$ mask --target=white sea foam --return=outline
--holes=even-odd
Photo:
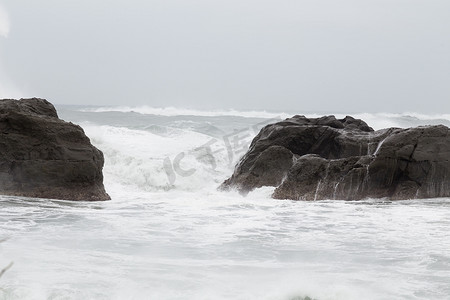
[[[142,120],[137,128],[131,121],[130,128],[95,124],[95,116],[89,114],[91,122],[80,122],[93,143],[103,151],[105,156],[105,167],[104,172],[107,180],[113,182],[112,188],[120,185],[148,191],[162,191],[177,189],[187,191],[197,191],[207,187],[215,187],[230,175],[235,165],[244,153],[257,131],[246,131],[244,140],[238,141],[245,145],[238,151],[222,137],[212,136],[211,132],[224,132],[224,137],[232,127],[227,124],[219,124],[220,119],[217,115],[217,124],[212,118],[197,119],[189,121],[189,117],[181,119],[164,118],[150,119],[148,125]],[[391,127],[408,127],[434,123],[450,122],[443,116],[433,116],[406,114],[373,114],[366,113],[353,115],[357,118],[361,118],[376,129]],[[122,115],[114,115],[114,118],[121,118],[120,123],[134,117],[126,113]],[[319,114],[310,114],[309,117],[319,117]],[[246,127],[233,129],[241,132]],[[337,114],[336,117],[341,118],[346,116]],[[249,128],[253,127],[251,123],[246,123]],[[233,122],[233,119],[227,119],[227,122]]]
[[[450,240],[448,236],[450,199],[439,199],[391,202],[372,200],[353,202],[331,201],[303,202],[271,200],[272,187],[259,188],[244,198],[236,192],[221,192],[216,189],[219,183],[230,174],[239,155],[233,156],[231,165],[224,140],[219,139],[211,145],[216,165],[213,169],[209,156],[195,156],[193,150],[211,141],[210,130],[196,130],[206,123],[226,132],[231,126],[223,123],[223,118],[192,118],[190,126],[183,128],[185,123],[176,118],[150,118],[154,124],[133,119],[134,115],[64,113],[64,119],[81,124],[92,141],[105,155],[105,186],[112,197],[111,201],[98,203],[59,201],[0,196],[0,237],[11,237],[0,245],[0,267],[14,260],[14,265],[1,279],[0,299],[288,299],[307,296],[318,300],[393,299],[448,299],[450,271]],[[180,153],[186,153],[180,164],[182,170],[196,169],[195,173],[184,177],[176,173],[175,181],[171,184],[163,161],[169,157],[173,168],[174,158]],[[379,123],[422,124],[419,118],[395,115],[380,117]]]
[[[352,114],[353,117],[358,118],[363,120],[370,126],[376,130],[393,127],[406,128],[418,126],[423,125],[433,125],[442,124],[450,127],[450,114],[431,114],[431,115],[409,112],[405,113],[400,113],[396,114],[390,113],[360,113]],[[338,114],[337,116],[341,117],[343,116]]]
[[[88,107],[80,109],[81,111],[92,112],[120,112],[127,113],[132,112],[147,115],[170,116],[231,116],[253,118],[274,118],[283,119],[291,117],[296,114],[305,116],[311,118],[317,118],[326,115],[334,115],[338,118],[343,118],[348,115],[364,120],[372,127],[376,130],[392,127],[398,127],[402,128],[430,124],[439,124],[450,125],[450,114],[425,114],[412,112],[398,113],[356,113],[348,114],[328,112],[326,113],[302,112],[302,110],[291,112],[255,111],[223,110],[214,110],[210,111],[169,107],[164,107],[160,108],[147,106],[139,106],[135,107],[127,106],[110,106],[108,107]]]
[[[5,299],[179,299],[289,299],[295,296],[308,296],[322,300],[347,299],[446,299],[450,291],[448,280],[450,264],[448,230],[450,220],[448,213],[450,202],[446,200],[394,202],[371,201],[347,203],[336,201],[301,202],[272,200],[267,198],[270,190],[260,189],[244,198],[232,193],[183,193],[178,191],[140,194],[126,192],[107,203],[73,203],[62,201],[32,200],[10,197],[1,197],[0,234],[12,236],[2,247],[2,264],[13,260],[15,264],[2,279],[0,294]]]
[[[107,126],[99,126],[84,124],[83,126],[86,132],[96,146],[103,150],[105,158],[105,167],[104,172],[106,180],[113,182],[112,186],[119,186],[147,191],[164,191],[173,189],[193,191],[198,191],[206,186],[215,187],[232,171],[232,167],[236,161],[230,162],[223,141],[212,138],[206,135],[186,130],[171,130],[170,134],[159,135],[143,130],[134,130],[126,128]],[[207,152],[208,145],[211,152]]]

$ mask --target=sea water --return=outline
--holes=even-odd
[[[369,199],[362,201],[315,201],[311,202],[276,200],[270,198],[273,188],[259,188],[244,198],[235,191],[223,192],[217,190],[218,185],[232,174],[235,165],[248,148],[252,139],[264,125],[294,114],[261,112],[217,111],[212,112],[144,107],[106,107],[102,108],[63,106],[57,108],[61,118],[81,125],[91,140],[105,155],[104,184],[112,200],[104,202],[80,202],[0,196],[0,239],[7,238],[0,245],[0,268],[15,263],[0,279],[0,299],[305,299],[450,299],[450,199],[409,200],[392,202],[384,199]],[[430,116],[415,114],[355,114],[376,129],[434,124],[450,125],[450,115]]]

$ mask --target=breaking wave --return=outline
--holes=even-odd
[[[158,134],[149,131],[107,126],[84,125],[83,127],[93,143],[104,152],[105,160],[104,174],[106,183],[113,188],[118,186],[147,191],[166,191],[170,190],[197,191],[207,186],[212,188],[217,186],[231,170],[231,166],[234,162],[229,163],[227,153],[223,142],[201,133],[178,129],[166,129],[163,134]]]
[[[228,110],[213,110],[209,111],[205,110],[200,110],[183,108],[167,107],[160,108],[148,106],[139,106],[135,107],[125,106],[112,106],[110,107],[84,108],[82,111],[93,112],[134,112],[142,114],[156,115],[167,116],[181,116],[179,115],[188,116],[239,116],[243,117],[264,118],[271,118],[280,116],[280,113],[276,113],[265,111],[241,111],[232,109]],[[288,117],[287,114],[282,113],[281,115],[284,117]]]
[[[1,278],[0,298],[9,300],[24,299],[256,299],[305,300],[309,297],[316,300],[397,299],[447,299],[450,292],[448,282],[450,266],[448,230],[450,199],[436,199],[392,202],[380,200],[296,202],[269,199],[273,189],[265,187],[256,190],[244,198],[235,192],[219,192],[216,188],[226,177],[230,176],[235,165],[261,127],[277,120],[237,116],[159,116],[122,112],[92,112],[57,109],[61,118],[81,125],[91,140],[105,155],[105,185],[113,200],[102,202],[75,202],[0,196],[0,237],[11,237],[7,242],[1,243],[0,268],[13,260],[15,265]],[[364,119],[373,127],[412,126],[436,122],[449,122],[444,116],[353,114]]]
[[[210,110],[212,111],[179,108],[171,107],[164,107],[160,108],[148,106],[138,106],[134,107],[128,106],[111,106],[107,107],[85,107],[78,110],[85,112],[111,112],[134,113],[145,115],[170,116],[185,116],[218,117],[223,116],[253,118],[279,118],[284,119],[292,116],[296,114],[301,114],[311,118],[315,118],[332,114],[339,118],[343,118],[348,115],[362,119],[368,123],[372,127],[376,130],[391,127],[398,127],[403,128],[424,125],[432,125],[439,124],[450,125],[450,114],[425,114],[413,112],[397,113],[358,113],[348,114],[328,112],[319,113],[298,111],[292,112],[287,111],[283,112],[263,111],[242,111],[230,109],[231,110]]]
[[[234,166],[248,149],[250,142],[263,126],[283,119],[287,114],[277,114],[269,111],[261,114],[256,112],[248,113],[250,116],[244,117],[247,113],[237,112],[234,116],[230,110],[226,116],[216,111],[217,116],[212,112],[201,112],[179,110],[174,108],[143,110],[132,108],[115,107],[110,109],[98,108],[93,113],[92,108],[78,108],[78,119],[74,119],[73,111],[66,117],[81,124],[92,141],[105,154],[105,182],[109,190],[119,187],[144,191],[187,191],[214,190],[228,177],[232,174]],[[410,127],[431,124],[442,124],[450,126],[450,115],[428,115],[413,113],[396,114],[378,113],[360,113],[353,116],[364,120],[376,130],[388,127]],[[322,115],[316,114],[305,114],[309,117],[318,117]],[[335,114],[340,119],[346,115]],[[189,113],[198,113],[190,117]]]

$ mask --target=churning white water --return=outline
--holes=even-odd
[[[112,197],[112,201],[91,203],[0,196],[0,239],[9,238],[0,244],[0,268],[13,260],[14,264],[0,279],[0,299],[301,299],[307,296],[317,300],[332,299],[450,299],[450,199],[437,199],[390,202],[381,199],[351,202],[333,201],[297,202],[269,199],[273,188],[261,188],[245,197],[233,192],[218,192],[216,187],[232,173],[233,167],[259,129],[266,124],[277,120],[279,115],[257,114],[233,116],[226,113],[172,113],[155,115],[153,110],[90,109],[75,107],[61,107],[58,112],[63,119],[81,124],[93,143],[105,154],[105,186]],[[450,124],[448,116],[360,114],[368,123],[377,129],[388,126],[408,127],[423,124]]]

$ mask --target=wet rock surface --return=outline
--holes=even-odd
[[[232,176],[221,185],[222,190],[234,188],[245,194],[254,189],[263,186],[272,186],[276,187],[272,198],[300,200],[318,200],[329,199],[356,200],[370,198],[388,198],[393,200],[423,198],[446,197],[450,196],[450,141],[449,128],[443,125],[418,127],[405,129],[392,128],[375,131],[363,121],[349,117],[337,119],[333,116],[309,119],[303,116],[296,116],[264,127],[252,142],[249,150],[237,165]]]
[[[33,98],[17,100],[7,99],[0,100],[0,194],[33,197],[70,200],[84,200],[88,201],[107,200],[110,198],[104,189],[102,171],[104,160],[102,152],[93,146],[81,127],[59,119],[56,110],[52,104],[43,99]]]

